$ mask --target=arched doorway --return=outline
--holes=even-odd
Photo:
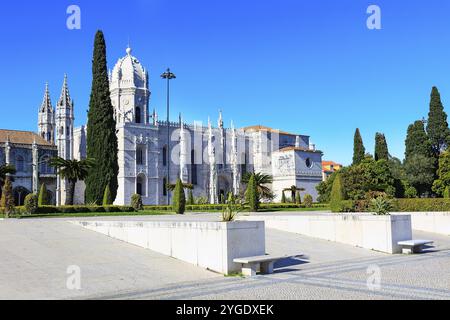
[[[13,191],[15,203],[16,206],[20,206],[24,205],[25,196],[26,197],[29,193],[30,195],[30,191],[24,187],[20,186],[15,188],[14,187]]]
[[[144,197],[146,196],[146,179],[145,175],[141,174],[140,173],[137,177],[136,182],[136,193]]]
[[[221,175],[218,178],[218,199],[221,203],[227,200],[227,196],[230,191],[232,191],[231,184],[229,177]]]

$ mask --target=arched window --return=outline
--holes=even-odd
[[[16,161],[16,168],[17,172],[22,172],[24,171],[25,163],[24,165],[24,160],[23,156],[19,156],[21,155],[17,156]]]
[[[167,146],[163,147],[162,151],[163,157],[163,166],[167,166],[167,147],[165,147]]]
[[[197,176],[197,165],[195,161],[195,150],[192,150],[191,153],[191,182],[193,185],[197,185],[198,181]]]
[[[46,155],[47,156],[43,156],[40,161],[40,165],[39,172],[42,174],[53,174],[54,172],[54,168],[49,165],[50,157]]]
[[[51,134],[49,131],[47,134],[47,141],[51,141]]]
[[[141,123],[141,111],[140,107],[136,107],[135,110],[135,122],[139,124]]]
[[[167,179],[165,178],[163,178],[163,196],[167,196]]]
[[[144,158],[144,151],[142,147],[137,147],[136,154],[136,161],[137,165],[143,165],[145,161]]]
[[[241,160],[244,162],[241,165],[241,173],[243,177],[247,172],[247,155],[248,154],[244,153],[243,152]]]
[[[136,189],[136,193],[142,196],[146,196],[146,184],[145,182],[146,180],[144,175],[139,175],[137,178]]]

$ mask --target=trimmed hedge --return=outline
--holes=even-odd
[[[34,214],[54,214],[77,213],[87,213],[91,212],[95,213],[116,212],[134,212],[135,210],[130,206],[58,206],[40,206]],[[15,214],[25,214],[27,210],[23,207],[15,207]],[[3,208],[0,208],[0,213],[3,213]]]
[[[417,198],[409,199],[404,198],[400,199],[393,199],[392,204],[393,205],[392,212],[450,212],[450,199],[444,198]],[[341,208],[340,212],[366,212],[370,211],[369,206],[369,202],[364,200],[358,201],[346,200],[341,202]]]
[[[186,211],[209,211],[214,210],[221,211],[228,206],[225,204],[207,204],[203,205],[186,205]],[[305,208],[305,204],[300,205],[292,203],[261,203],[259,206],[260,209],[276,209],[293,208],[291,209],[300,208]],[[163,205],[161,206],[144,206],[144,210],[149,211],[172,211],[174,207],[170,206]],[[316,203],[312,205],[312,208],[324,208],[324,209],[328,208],[328,204]],[[245,207],[248,208],[248,206]]]

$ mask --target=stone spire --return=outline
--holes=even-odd
[[[54,137],[55,123],[54,110],[51,101],[48,83],[46,83],[44,97],[41,105],[39,109],[38,118],[38,133],[42,138],[51,143],[54,143]]]
[[[236,130],[235,130],[233,121],[231,121],[231,131],[232,135],[231,142],[231,166],[233,178],[233,194],[238,195],[240,191],[240,179],[241,179],[238,162],[238,158],[237,137]]]
[[[60,97],[58,101],[57,106],[70,106],[71,109],[72,107],[72,102],[69,91],[67,79],[67,74],[64,75],[64,80],[62,88]]]
[[[183,183],[188,183],[189,176],[188,169],[188,143],[186,133],[187,135],[186,129],[185,131],[184,124],[180,113],[180,168],[180,178]]]
[[[217,190],[217,172],[215,154],[215,149],[213,140],[213,136],[211,122],[209,118],[208,119],[208,154],[210,170],[209,187],[209,193],[210,203],[212,204],[216,204],[217,202],[218,195]]]
[[[223,129],[224,125],[223,118],[222,110],[219,110],[219,113],[218,126],[220,129]]]
[[[74,112],[72,99],[71,99],[68,86],[67,75],[64,75],[64,80],[63,85],[61,90],[61,94],[56,107],[56,114],[55,119],[57,131],[57,139],[58,155],[62,158],[66,160],[73,160],[73,140],[74,118]]]

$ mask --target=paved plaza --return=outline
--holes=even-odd
[[[390,255],[369,250],[270,229],[266,229],[266,252],[273,254],[304,254],[303,258],[296,258],[279,261],[273,275],[259,275],[253,278],[227,277],[195,266],[73,225],[69,220],[173,220],[206,221],[219,219],[217,214],[198,214],[186,216],[112,217],[73,219],[29,219],[0,221],[0,299],[240,299],[450,299],[450,237],[414,231],[414,238],[434,239],[435,245],[424,253],[416,255]],[[68,277],[67,270],[68,266],[79,266],[81,271],[81,290],[68,290],[66,283]],[[381,280],[379,288],[371,285],[369,270],[380,270]]]

